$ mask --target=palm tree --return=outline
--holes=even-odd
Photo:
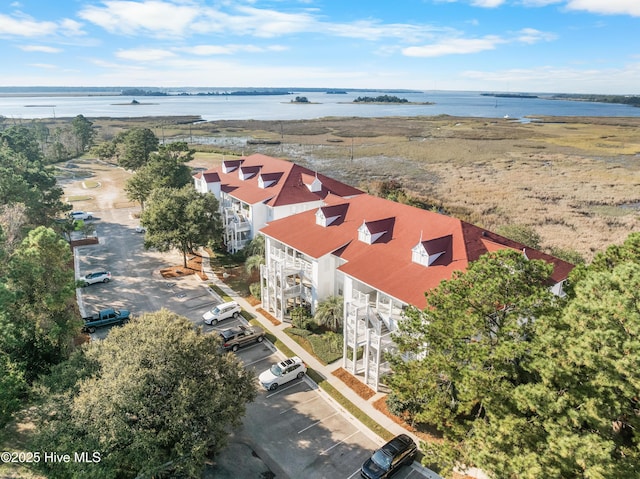
[[[337,332],[342,331],[343,315],[343,307],[344,301],[342,296],[332,296],[319,303],[314,316],[314,320],[318,325],[325,326],[332,331]]]
[[[254,272],[259,272],[260,268],[260,265],[265,264],[265,260],[264,255],[250,255],[245,261],[245,269],[247,273],[251,276]]]
[[[265,238],[262,234],[258,234],[254,236],[254,237],[247,246],[246,249],[247,257],[258,255],[264,257],[265,255]]]

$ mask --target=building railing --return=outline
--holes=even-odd
[[[285,268],[298,270],[302,271],[307,278],[311,278],[312,272],[312,267],[311,263],[301,258],[287,254],[284,250],[277,248],[270,248],[269,255],[270,260],[283,263]]]

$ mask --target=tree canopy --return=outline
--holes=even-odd
[[[516,385],[526,381],[527,373],[520,364],[528,355],[532,322],[528,320],[548,311],[556,302],[548,287],[551,266],[542,261],[529,260],[521,252],[506,250],[485,255],[469,266],[466,272],[456,272],[451,280],[444,281],[435,289],[427,292],[427,307],[424,311],[409,309],[406,320],[399,324],[399,332],[394,336],[399,352],[390,358],[394,373],[389,379],[392,408],[407,413],[412,421],[433,425],[443,434],[444,442],[425,444],[426,461],[447,468],[462,458],[461,445],[479,422],[478,419],[501,413],[505,398],[509,396]],[[405,360],[407,354],[413,359]]]
[[[0,339],[0,347],[23,372],[24,376],[30,380],[47,371],[50,366],[59,362],[67,357],[71,350],[73,338],[79,333],[81,324],[75,305],[75,281],[73,268],[69,267],[72,257],[68,244],[51,229],[43,227],[39,227],[31,231],[11,255],[6,265],[6,281],[0,284],[0,301],[4,315],[3,335]]]
[[[50,224],[52,220],[70,208],[62,203],[63,191],[56,183],[52,168],[44,164],[43,158],[37,141],[32,130],[19,126],[14,126],[0,132],[0,204],[5,205],[25,204],[28,223],[33,226]]]
[[[147,163],[139,169],[135,173],[126,183],[125,190],[129,199],[139,202],[143,208],[152,191],[157,188],[180,188],[192,183],[191,170],[185,163],[193,160],[194,150],[188,148],[187,144],[183,142],[177,142],[164,146],[160,146],[158,151],[151,154]]]
[[[186,254],[196,248],[217,241],[222,235],[222,224],[218,208],[218,201],[212,193],[202,194],[190,186],[186,186],[180,189],[168,188],[160,188],[153,190],[147,206],[141,215],[141,224],[147,228],[145,236],[145,248],[153,247],[161,251],[167,251],[172,248],[176,248],[183,253],[184,267],[187,265]]]
[[[446,472],[455,463],[477,466],[495,478],[532,479],[541,477],[610,479],[635,476],[640,467],[639,409],[640,369],[640,234],[632,233],[624,244],[598,254],[591,265],[576,268],[570,277],[572,288],[567,298],[549,298],[543,268],[522,274],[528,260],[513,263],[519,253],[509,253],[513,258],[501,266],[493,262],[501,256],[489,255],[472,264],[469,269],[427,295],[429,307],[423,311],[410,311],[397,336],[400,353],[391,357],[395,373],[389,381],[393,390],[388,406],[416,421],[436,427],[443,436],[442,442],[421,444],[428,462]],[[477,276],[478,264],[496,278]],[[500,329],[477,327],[491,324],[501,316]],[[408,354],[412,358],[404,361],[400,354]],[[485,314],[495,309],[497,314]]]
[[[134,128],[119,135],[114,141],[116,145],[119,145],[118,160],[119,165],[126,169],[137,170],[144,166],[148,161],[151,153],[158,150],[159,140],[151,130],[147,128]]]
[[[76,146],[76,154],[82,153],[88,149],[91,146],[96,133],[92,122],[80,114],[75,117],[72,121],[72,130],[76,138],[77,143]]]
[[[41,412],[41,434],[37,442],[48,450],[101,451],[100,465],[94,464],[91,477],[111,478],[134,477],[200,477],[206,457],[224,447],[230,426],[237,426],[245,410],[245,404],[253,399],[256,393],[253,374],[243,368],[236,356],[220,351],[218,338],[194,328],[190,321],[166,310],[142,315],[121,328],[112,329],[106,340],[93,343],[85,350],[83,360],[75,359],[76,363],[90,365],[75,369],[77,380],[73,380],[74,369],[62,368],[56,371],[61,376],[57,382],[73,385],[55,396]],[[63,464],[40,464],[50,478],[83,478],[92,464]],[[57,390],[55,384],[52,389],[45,389],[42,394],[48,397]]]

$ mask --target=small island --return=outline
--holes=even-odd
[[[319,104],[315,102],[310,102],[307,97],[303,96],[296,96],[295,99],[290,100],[290,103],[293,104]]]
[[[479,95],[484,96],[489,96],[499,98],[512,98],[529,99],[533,99],[540,98],[536,95],[527,94],[513,93],[482,93]]]
[[[157,103],[146,103],[148,102],[143,103],[135,99],[134,98],[131,102],[127,103],[114,103],[111,105],[124,106],[129,106],[134,105],[132,106],[145,105],[152,105]]]
[[[376,97],[370,97],[366,96],[362,97],[358,97],[352,101],[354,103],[369,104],[396,104],[419,105],[432,105],[432,102],[410,102],[405,98],[401,98],[396,96],[388,95],[381,95]]]

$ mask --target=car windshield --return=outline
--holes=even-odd
[[[371,458],[373,462],[384,470],[388,470],[391,462],[391,457],[386,454],[381,450],[377,450]]]
[[[211,312],[214,314],[218,314],[220,313],[220,309],[217,307],[215,307]]]
[[[270,369],[271,373],[275,376],[279,376],[278,377],[282,375],[282,370],[278,364],[274,364]]]

